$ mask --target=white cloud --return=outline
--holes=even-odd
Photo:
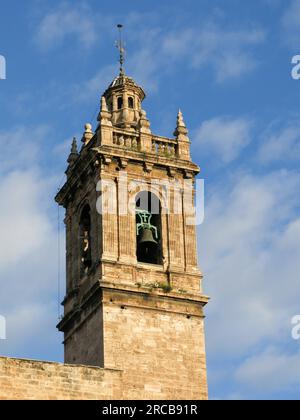
[[[259,158],[262,163],[270,163],[276,161],[282,162],[300,160],[300,126],[298,122],[288,122],[290,123],[285,123],[284,127],[275,127],[275,129],[272,125],[262,137],[261,146],[259,150]]]
[[[45,354],[54,344],[59,355],[60,343],[60,336],[55,331],[57,299],[57,222],[53,218],[53,213],[56,215],[53,199],[58,180],[50,175],[46,167],[41,168],[41,145],[46,146],[45,140],[49,132],[47,127],[38,127],[34,129],[23,126],[0,132],[0,140],[2,152],[0,160],[0,230],[1,234],[0,255],[0,314],[7,318],[7,340],[0,343],[0,349],[2,354],[36,358],[41,357],[42,347]]]
[[[43,17],[38,27],[36,37],[36,41],[40,48],[45,49],[57,46],[74,37],[82,47],[89,48],[94,45],[97,39],[96,21],[93,14],[87,5],[83,3],[78,3],[75,8],[73,3],[64,2],[56,8]],[[102,22],[99,19],[99,24]]]
[[[35,300],[31,300],[27,297],[27,302],[22,302],[18,301],[18,305],[13,305],[10,309],[5,308],[6,323],[7,329],[7,336],[6,341],[0,342],[1,354],[14,357],[39,358],[44,359],[43,352],[46,353],[50,346],[54,348],[53,354],[59,355],[62,351],[59,341],[59,336],[55,331],[55,325],[57,322],[56,313],[56,306],[55,302],[45,303]],[[9,298],[7,294],[4,295]]]
[[[89,79],[79,83],[71,86],[68,93],[70,97],[74,103],[94,103],[97,111],[99,111],[100,107],[100,100],[101,96],[113,80],[113,79],[117,74],[117,65],[109,65],[105,66]]]
[[[44,140],[49,131],[49,127],[45,126],[29,127],[21,126],[12,128],[11,130],[4,130],[0,131],[0,144],[1,148],[0,163],[0,174],[11,170],[15,168],[18,170],[29,167],[36,164],[39,153]]]
[[[288,354],[275,347],[268,347],[260,354],[247,358],[236,371],[235,377],[238,382],[239,383],[261,394],[267,389],[270,391],[275,392],[281,391],[295,387],[299,388],[300,382],[300,351]]]
[[[38,172],[22,171],[24,172],[13,172],[1,178],[0,185],[0,229],[1,233],[0,254],[0,287],[2,291],[0,295],[0,314],[5,316],[7,320],[7,340],[0,343],[1,353],[7,355],[34,358],[44,358],[51,347],[56,355],[62,352],[60,335],[55,330],[57,311],[57,236],[55,225],[51,220],[49,212],[50,203],[54,190],[51,180],[49,181]]]
[[[40,183],[38,173],[14,172],[0,180],[0,195],[1,199],[0,204],[0,229],[1,233],[0,252],[0,265],[1,269],[5,268],[7,264],[17,264],[24,256],[28,256],[37,251],[51,231],[51,227],[46,215],[40,211],[41,208],[40,201],[47,190],[47,184]],[[44,187],[45,191],[41,191]]]
[[[300,0],[291,0],[288,5],[282,17],[282,23],[284,38],[285,42],[293,48],[299,48],[299,43],[300,29],[299,25],[300,17]]]
[[[205,155],[213,154],[219,158],[225,163],[229,163],[237,158],[242,150],[250,143],[251,138],[250,133],[252,124],[250,120],[243,118],[232,119],[227,117],[217,117],[203,122],[199,129],[195,130],[193,137],[193,142],[202,150]]]
[[[207,203],[205,224],[200,228],[201,260],[204,266],[205,284],[213,300],[208,307],[210,330],[215,332],[210,337],[210,352],[218,352],[222,347],[222,354],[230,357],[248,351],[262,339],[280,339],[280,334],[284,331],[291,317],[297,310],[297,300],[300,296],[296,292],[300,265],[300,250],[298,245],[300,238],[300,222],[296,215],[297,202],[296,195],[300,185],[300,176],[286,171],[282,171],[259,177],[236,173],[228,185],[223,181]],[[282,289],[282,281],[286,283]]]
[[[276,8],[281,5],[282,0],[260,0],[263,2],[261,3],[265,3],[268,7],[269,6],[273,8]]]
[[[188,30],[185,26],[172,27],[167,31],[162,26],[158,16],[134,13],[125,18],[126,36],[131,44],[134,44],[134,52],[129,54],[126,58],[125,68],[127,73],[134,77],[147,91],[157,92],[160,81],[178,68],[183,69],[203,70],[207,68],[211,70],[213,79],[220,83],[238,78],[253,71],[259,63],[252,50],[264,42],[266,36],[264,31],[258,27],[227,29],[224,24],[215,22],[192,24]],[[71,94],[75,101],[87,101],[95,97],[95,92],[101,93],[111,81],[112,75],[117,73],[117,63],[113,65],[107,65],[86,81],[81,82],[76,86],[70,87]],[[110,16],[104,16],[104,21],[112,25]],[[109,38],[111,33],[106,28]],[[95,15],[94,18],[99,20],[99,16]]]
[[[177,63],[181,63],[183,67],[187,67],[198,70],[205,68],[210,68],[216,81],[221,83],[231,79],[235,79],[250,72],[257,66],[258,62],[251,51],[252,47],[260,45],[265,39],[265,33],[259,28],[228,30],[222,24],[211,22],[192,26],[188,29],[181,27],[164,32],[159,26],[141,29],[139,35],[130,34],[133,38],[142,43],[136,54],[129,58],[128,66],[134,76],[152,91],[157,91],[158,79],[176,68]]]
[[[259,28],[228,30],[221,26],[214,23],[207,23],[197,28],[191,28],[187,30],[175,31],[167,34],[162,43],[163,47],[162,52],[169,56],[185,60],[195,68],[200,69],[206,66],[213,68],[217,82],[223,82],[226,80],[239,77],[253,70],[258,63],[256,59],[251,52],[251,47],[261,44],[265,39],[265,33]]]
[[[147,92],[157,92],[159,84],[159,77],[161,77],[168,71],[169,65],[166,61],[166,57],[165,57],[157,50],[152,46],[148,45],[141,46],[137,52],[129,59],[128,64],[128,69],[130,74],[132,74],[136,81],[138,83],[145,88]]]
[[[259,368],[265,364],[262,355],[270,345],[286,348],[293,343],[291,336],[291,318],[299,312],[300,232],[299,203],[300,173],[284,170],[260,176],[234,170],[231,178],[227,177],[214,187],[206,201],[206,219],[199,232],[200,250],[200,261],[204,274],[205,291],[212,299],[206,309],[207,352],[211,370],[208,375],[215,387],[226,382],[231,384],[233,396],[237,392],[249,398],[253,393],[252,385],[261,381],[265,371],[271,381],[264,380],[263,396],[267,396],[275,392],[274,379],[277,375],[278,388],[300,382],[300,374],[299,369],[290,375],[286,372],[281,382],[282,367],[278,361],[270,359],[270,364],[265,367],[266,371]],[[286,351],[281,351],[282,357],[287,359],[286,364],[292,365],[293,360]],[[222,366],[222,376],[218,375],[218,366]],[[248,390],[243,393],[239,382]],[[252,358],[244,364],[250,353]]]

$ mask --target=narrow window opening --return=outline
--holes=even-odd
[[[80,247],[81,269],[81,275],[87,274],[92,265],[91,241],[91,223],[90,208],[87,204],[82,211],[80,222]]]
[[[134,101],[133,97],[129,97],[128,100],[128,107],[131,109],[135,108],[134,107]]]
[[[123,107],[123,97],[118,97],[117,102],[118,109],[122,109]]]

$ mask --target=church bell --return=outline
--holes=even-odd
[[[150,247],[157,246],[158,244],[158,242],[154,239],[152,230],[148,228],[144,228],[140,239],[139,244],[145,247]]]

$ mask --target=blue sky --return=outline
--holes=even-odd
[[[0,194],[0,224],[2,240],[0,246],[0,314],[7,316],[8,339],[0,342],[0,354],[42,359],[63,360],[62,337],[54,330],[57,319],[57,209],[52,199],[61,183],[72,136],[80,138],[86,121],[94,125],[101,94],[118,72],[115,24],[124,22],[127,48],[126,71],[146,89],[147,97],[144,103],[154,133],[170,136],[175,128],[177,109],[181,108],[190,131],[194,160],[202,167],[202,176],[206,181],[206,220],[199,230],[199,246],[200,264],[205,276],[205,291],[213,298],[207,308],[206,330],[210,397],[227,399],[264,398],[300,398],[300,342],[291,339],[291,318],[300,312],[300,227],[299,172],[300,150],[299,94],[300,82],[291,78],[291,58],[300,52],[300,0],[243,0],[125,1],[108,2],[96,0],[70,1],[30,0],[24,2],[13,0],[1,2],[0,27],[0,52],[7,60],[7,80],[0,80]]]

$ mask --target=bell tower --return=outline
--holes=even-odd
[[[123,379],[131,399],[207,399],[207,387],[203,308],[209,300],[202,292],[202,276],[198,267],[194,208],[195,178],[201,169],[191,161],[188,132],[181,112],[178,113],[174,137],[166,138],[152,133],[149,120],[142,106],[145,95],[144,90],[130,77],[126,75],[121,61],[121,71],[101,97],[98,125],[94,132],[90,124],[85,125],[80,152],[74,138],[66,170],[67,180],[57,195],[56,201],[65,208],[67,276],[66,295],[64,301],[64,316],[57,327],[64,333],[65,363],[83,364],[123,370]]]

